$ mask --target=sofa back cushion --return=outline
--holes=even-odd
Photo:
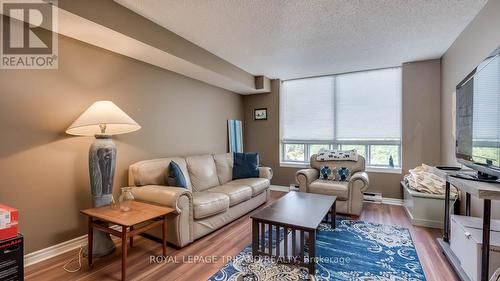
[[[209,188],[216,186],[220,184],[218,178],[217,171],[213,155],[201,155],[199,156],[192,156],[186,157],[187,168],[189,173],[189,177],[194,191],[203,191]]]
[[[218,178],[221,185],[225,184],[231,181],[232,180],[233,162],[233,154],[231,153],[226,153],[222,154],[215,154],[214,157],[217,173]]]
[[[175,161],[179,166],[183,174],[186,181],[187,187],[190,191],[192,187],[185,159],[177,157],[172,157],[170,158],[164,158],[141,161],[133,164],[129,167],[129,185],[132,186],[159,185],[168,185],[167,180],[170,172],[169,167],[171,161]]]
[[[329,166],[332,171],[336,170],[337,172],[341,167],[345,167],[349,169],[351,175],[357,172],[366,170],[365,169],[365,160],[363,156],[359,155],[358,156],[358,161],[317,161],[316,158],[317,154],[315,154],[311,156],[310,161],[310,166],[315,169],[320,170],[322,166]]]

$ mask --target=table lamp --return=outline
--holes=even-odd
[[[112,135],[127,133],[135,131],[141,128],[136,122],[111,101],[98,101],[94,103],[76,119],[66,131],[67,134],[82,136],[95,136],[95,140],[91,145],[89,151],[89,166],[92,201],[93,207],[99,207],[111,204],[113,200],[112,195],[112,191],[114,178],[116,157],[116,148],[111,138]],[[109,234],[99,231],[95,231],[93,238],[93,256],[99,257],[107,255],[114,251],[115,246]]]

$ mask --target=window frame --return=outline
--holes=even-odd
[[[340,149],[344,145],[365,145],[365,152],[366,170],[371,172],[392,173],[402,174],[402,111],[402,98],[399,112],[401,124],[400,125],[400,135],[399,139],[387,140],[363,140],[359,139],[355,140],[336,140],[337,132],[337,127],[334,121],[333,127],[334,125],[334,140],[330,141],[290,140],[283,141],[281,132],[283,124],[280,122],[280,167],[289,167],[304,168],[309,167],[311,154],[310,153],[310,146],[315,145],[328,144],[331,149]],[[397,166],[391,167],[389,165],[371,164],[371,145],[390,145],[398,147],[398,155],[399,161]],[[304,161],[295,161],[285,160],[285,144],[293,144],[304,145]],[[330,75],[324,75],[327,76],[331,76],[334,84],[334,91],[332,101],[334,104],[333,108],[334,120],[337,120],[337,112],[336,108],[337,94],[337,90],[336,79],[338,75],[349,73],[340,73],[342,74]],[[282,120],[285,110],[282,103],[280,102],[280,120]],[[366,71],[381,70],[395,68],[401,69],[401,66],[387,68],[366,70]],[[283,100],[284,91],[280,91],[280,99]],[[316,78],[314,77],[297,78],[301,79]],[[280,82],[282,84],[285,82],[290,80],[285,80]],[[401,96],[402,94],[402,84],[401,86]]]
[[[317,142],[303,141],[282,141],[280,147],[280,166],[285,167],[308,167],[309,165],[311,154],[310,145],[316,145],[327,144],[330,146],[329,149],[342,149],[342,145],[361,145],[365,146],[365,161],[368,172],[371,170],[379,172],[392,172],[401,170],[402,158],[401,153],[402,149],[400,141],[364,141],[356,140],[358,141],[325,142],[321,143]],[[398,147],[398,164],[393,167],[387,165],[383,165],[371,163],[371,145],[389,145]],[[286,153],[285,148],[285,144],[296,144],[304,146],[304,161],[286,160],[284,158]]]

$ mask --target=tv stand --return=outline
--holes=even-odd
[[[445,171],[435,168],[431,171],[442,178],[446,181],[445,190],[445,200],[444,229],[442,239],[438,239],[438,244],[454,269],[459,276],[461,280],[468,281],[469,279],[461,267],[460,263],[457,263],[457,259],[450,247],[449,243],[450,213],[450,206],[449,201],[451,184],[466,194],[466,204],[465,216],[471,216],[471,195],[483,201],[483,215],[482,238],[483,245],[481,261],[481,281],[488,281],[489,273],[490,232],[491,216],[491,200],[500,200],[500,185],[479,181],[474,181],[470,179],[466,179],[456,176],[461,172],[453,171]]]

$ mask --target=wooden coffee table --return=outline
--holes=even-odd
[[[289,193],[256,214],[251,216],[252,220],[252,254],[254,257],[261,256],[270,256],[282,262],[297,264],[308,268],[310,274],[315,274],[315,266],[316,254],[315,250],[316,234],[316,230],[320,223],[329,215],[329,221],[334,229],[335,223],[336,196],[330,196],[299,192],[289,192]],[[308,262],[305,261],[305,252],[306,242],[308,245]],[[281,228],[283,228],[283,240],[280,242],[281,234]],[[267,230],[268,236],[266,240],[265,234]],[[275,226],[275,230],[271,231],[273,226]]]
[[[137,235],[158,226],[162,226],[162,235],[163,255],[166,256],[166,215],[176,210],[173,209],[134,201],[130,201],[130,210],[126,212],[120,211],[120,204],[114,204],[102,207],[83,210],[80,212],[88,216],[89,221],[88,224],[88,261],[89,267],[92,267],[93,233],[94,228],[99,230],[116,236],[121,237],[122,247],[122,280],[126,280],[127,252],[127,240],[130,239],[130,247],[133,247],[133,236]],[[109,227],[110,224],[121,226],[121,232]],[[134,229],[135,225],[141,224],[149,222],[150,223]]]

